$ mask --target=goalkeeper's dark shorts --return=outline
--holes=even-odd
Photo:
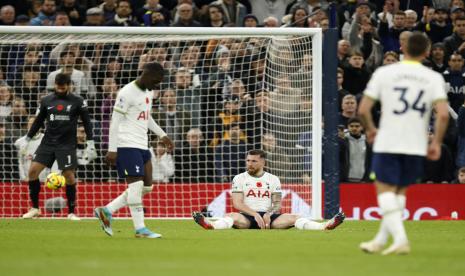
[[[260,228],[254,217],[244,213],[241,213],[248,221],[249,219],[250,225],[248,229],[260,229]],[[274,220],[276,220],[282,214],[273,214],[272,216],[271,214],[271,217],[270,228]],[[266,212],[257,212],[259,213],[262,218]]]
[[[50,168],[51,168],[56,159],[56,161],[60,170],[65,170],[74,169],[78,167],[76,152],[76,148],[58,148],[46,145],[41,144],[36,151],[34,155],[33,161],[40,163]]]

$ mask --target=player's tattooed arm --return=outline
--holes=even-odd
[[[271,197],[272,203],[272,204],[270,208],[268,211],[268,213],[272,214],[279,213],[281,208],[281,202],[282,200],[281,193],[273,193]]]

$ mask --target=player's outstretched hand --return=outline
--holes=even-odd
[[[108,165],[113,166],[117,165],[116,164],[117,154],[117,152],[107,152],[106,156],[105,157],[108,164]]]
[[[174,144],[171,139],[167,136],[165,136],[161,138],[160,141],[166,146],[168,151],[172,151],[174,148]]]
[[[441,154],[441,145],[435,141],[432,141],[429,145],[428,147],[427,158],[434,161],[439,159]]]
[[[263,219],[260,215],[260,213],[259,215],[258,213],[254,215],[254,219],[255,219],[257,223],[260,228],[261,229],[265,229],[265,223]]]

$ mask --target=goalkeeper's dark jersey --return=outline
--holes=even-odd
[[[41,100],[38,115],[27,135],[31,139],[45,123],[45,134],[43,139],[41,145],[51,146],[55,148],[63,148],[67,149],[72,148],[76,148],[77,142],[77,129],[78,119],[80,116],[86,132],[87,140],[93,140],[92,135],[92,129],[86,101],[80,96],[72,94],[68,94],[65,96],[59,96],[53,93],[46,96]]]

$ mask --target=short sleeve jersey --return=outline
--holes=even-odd
[[[244,197],[244,203],[249,207],[254,210],[258,212],[266,212],[271,208],[272,204],[271,195],[277,193],[281,193],[281,185],[280,181],[278,177],[267,172],[266,172],[260,177],[251,176],[248,172],[244,172],[235,176],[232,182],[232,193],[243,193]]]
[[[133,81],[122,88],[118,93],[115,104],[114,110],[124,115],[124,118],[121,122],[118,129],[118,141],[117,148],[125,147],[130,148],[148,149],[148,126],[149,118],[152,106],[152,93],[145,91],[138,87],[135,81]]]
[[[425,156],[427,151],[427,137],[428,129],[433,103],[437,101],[447,100],[445,88],[445,83],[442,76],[417,62],[408,61],[398,63],[382,67],[376,70],[368,84],[366,89],[364,95],[381,102],[382,113],[378,131],[374,144],[373,151],[379,153],[407,154],[412,155]]]

